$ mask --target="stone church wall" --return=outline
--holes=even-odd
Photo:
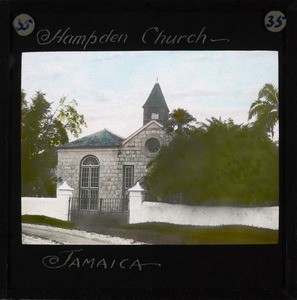
[[[168,143],[168,138],[164,134],[164,130],[159,126],[153,123],[144,130],[140,132],[133,138],[125,144],[123,146],[121,149],[121,153],[119,156],[120,163],[123,165],[134,165],[134,183],[142,179],[145,174],[147,170],[146,166],[149,161],[157,155],[150,153],[145,147],[146,141],[150,138],[157,138],[160,142],[161,146]]]
[[[80,164],[83,158],[88,155],[93,155],[97,157],[100,163],[99,184],[99,198],[115,198],[121,196],[121,191],[122,183],[120,174],[122,174],[122,169],[119,167],[117,155],[119,150],[117,149],[74,149],[72,150],[68,149],[66,150],[62,149],[58,151],[58,157],[57,178],[61,177],[63,181],[66,181],[74,190],[73,196],[78,198],[79,194]]]
[[[92,148],[86,149],[62,149],[58,150],[58,158],[57,177],[65,181],[74,189],[73,196],[78,198],[79,194],[80,164],[83,158],[88,155],[93,155],[98,158],[100,163],[99,184],[99,198],[117,198],[122,197],[123,189],[123,169],[124,165],[134,165],[134,183],[142,179],[147,170],[146,167],[148,162],[157,155],[149,152],[145,147],[146,141],[150,138],[157,138],[159,141],[161,146],[169,142],[168,136],[165,136],[163,129],[155,123],[152,123],[143,130],[137,133],[120,148],[103,149],[101,148],[96,149]]]

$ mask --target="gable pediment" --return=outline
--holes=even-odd
[[[143,126],[132,134],[122,142],[121,146],[124,147],[129,144],[135,140],[139,139],[143,139],[143,136],[153,133],[158,132],[162,135],[166,134],[165,133],[165,132],[162,125],[156,121],[154,120],[151,121]]]

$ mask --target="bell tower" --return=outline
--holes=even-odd
[[[152,120],[154,120],[158,122],[164,126],[167,123],[169,115],[169,110],[164,97],[159,83],[157,82],[154,86],[148,98],[143,106],[143,126]]]

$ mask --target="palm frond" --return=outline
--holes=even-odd
[[[262,128],[266,133],[270,133],[273,138],[274,132],[274,127],[278,120],[278,106],[279,102],[278,97],[278,90],[274,85],[270,84],[265,84],[263,88],[259,91],[258,95],[258,99],[253,102],[250,107],[248,115],[248,120],[252,119],[254,116],[256,120],[253,124],[257,126]]]
[[[265,84],[265,85],[259,92],[258,99],[265,99],[263,100],[274,105],[278,105],[278,92],[275,86],[271,84]]]

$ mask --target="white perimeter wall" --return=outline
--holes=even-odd
[[[211,226],[230,225],[243,225],[266,228],[277,230],[279,223],[279,207],[252,207],[248,208],[244,207],[217,207],[197,206],[177,205],[154,202],[142,202],[141,191],[135,191],[131,189],[130,192],[130,224],[150,222],[160,222],[185,225]]]
[[[68,220],[68,199],[50,198],[40,198],[26,197],[22,197],[22,215],[41,215],[58,219],[63,220]]]
[[[69,206],[70,205],[69,200],[72,196],[73,190],[65,181],[61,186],[57,188],[57,198],[49,198],[27,197],[22,197],[22,215],[41,215],[62,220],[68,220]]]

